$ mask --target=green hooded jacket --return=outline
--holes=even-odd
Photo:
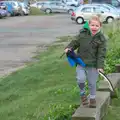
[[[77,48],[77,53],[78,57],[80,57],[84,62],[87,66],[87,67],[104,68],[104,61],[106,53],[106,46],[107,40],[105,36],[100,29],[100,31],[98,31],[93,37],[91,34],[88,22],[86,22],[83,27],[83,29],[81,29],[79,33],[75,38],[75,40],[72,40],[68,45],[66,48],[73,48],[71,49],[76,50]]]

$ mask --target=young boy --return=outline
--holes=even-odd
[[[104,35],[101,31],[102,24],[101,23],[98,16],[94,16],[89,20],[89,24],[87,21],[84,25],[82,31],[81,29],[78,35],[77,35],[75,40],[71,41],[69,45],[64,49],[65,53],[67,53],[69,49],[70,50],[76,50],[77,48],[77,56],[78,56],[83,60],[86,65],[86,69],[79,65],[77,65],[76,70],[76,76],[78,85],[80,89],[80,93],[81,99],[83,105],[89,105],[89,107],[94,108],[96,107],[96,82],[98,78],[98,73],[99,69],[102,73],[103,72],[104,62],[106,51],[106,39]],[[85,82],[86,78],[88,81],[88,85],[90,92],[90,99],[88,103],[87,97],[85,93]]]

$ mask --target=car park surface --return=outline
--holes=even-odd
[[[0,26],[0,56],[1,54],[0,61],[0,75],[6,74],[10,72],[15,70],[21,66],[22,66],[27,62],[31,61],[32,60],[32,56],[36,55],[36,50],[39,48],[40,51],[45,46],[51,43],[56,40],[56,37],[71,35],[73,35],[77,33],[81,27],[80,25],[77,25],[73,23],[72,22],[69,15],[63,15],[59,14],[61,15],[45,16],[36,16],[16,17],[9,17],[9,19],[1,19]],[[61,49],[61,53],[63,52]]]

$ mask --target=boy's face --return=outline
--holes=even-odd
[[[92,20],[89,24],[90,29],[92,33],[92,35],[95,35],[97,33],[101,26],[99,22],[94,20]]]

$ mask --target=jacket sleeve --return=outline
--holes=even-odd
[[[71,41],[65,48],[65,49],[68,48],[72,48],[73,50],[77,49],[80,45],[80,40],[79,42],[80,38],[80,33],[73,38],[75,39]]]
[[[97,68],[102,68],[103,70],[104,66],[104,62],[106,54],[107,48],[107,39],[104,37],[102,37],[102,41],[104,41],[99,45],[98,49],[97,58]]]

